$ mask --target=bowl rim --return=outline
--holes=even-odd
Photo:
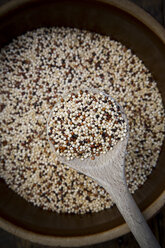
[[[129,229],[126,223],[123,224],[110,230],[94,234],[72,237],[64,237],[66,236],[60,237],[56,236],[56,237],[32,232],[21,227],[17,226],[11,222],[8,221],[1,217],[0,218],[0,227],[9,232],[21,238],[37,243],[44,245],[55,246],[72,247],[88,245],[99,243],[114,239],[125,234],[129,232]],[[165,46],[165,30],[162,25],[155,20],[152,16],[142,9],[135,4],[127,0],[94,0],[95,2],[99,2],[110,5],[119,9],[134,17],[152,31],[163,43]],[[147,220],[154,216],[165,204],[165,189],[160,196],[149,206],[142,212]],[[10,1],[0,6],[0,17],[11,11],[12,9],[20,7],[21,5],[34,1],[32,0],[17,0],[13,1]]]
[[[57,245],[55,246],[72,247],[80,247],[86,245],[90,245],[100,243],[117,238],[118,237],[128,233],[130,231],[126,223],[123,224],[110,230],[91,235],[78,236],[74,237],[57,237],[35,233],[17,226],[6,220],[0,217],[0,227],[12,234],[24,239],[28,240],[28,241],[44,245],[52,246]],[[165,190],[150,206],[143,211],[144,216],[147,220],[154,216],[163,206],[165,202]]]

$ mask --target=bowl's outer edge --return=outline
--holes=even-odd
[[[94,244],[104,242],[109,240],[114,239],[125,234],[129,232],[129,229],[126,223],[115,228],[101,233],[86,236],[68,237],[56,237],[45,235],[38,234],[28,231],[13,224],[9,222],[4,219],[0,218],[0,226],[5,230],[21,238],[26,239],[32,242],[37,243],[44,245],[54,246],[54,245],[58,246],[69,247],[74,247]],[[160,208],[164,206],[165,200],[165,191],[164,191],[155,202],[154,202],[145,210],[143,212],[144,215],[147,220],[157,213],[160,209]]]

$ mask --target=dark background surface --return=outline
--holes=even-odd
[[[131,0],[129,1],[133,2],[141,7],[154,17],[157,21],[165,27],[165,0]],[[8,233],[1,229],[0,230],[0,248],[48,248],[48,246],[44,246],[36,244],[30,242],[17,237]],[[153,217],[149,222],[149,224],[153,232],[160,244],[162,248],[165,248],[165,207],[163,207],[156,216]],[[132,248],[137,248],[139,247],[136,242],[132,234],[130,233],[128,234],[123,236],[117,239],[100,244],[88,246],[84,246],[84,248],[125,248],[123,247]],[[11,1],[13,0],[0,0],[0,5],[4,4],[6,2]]]

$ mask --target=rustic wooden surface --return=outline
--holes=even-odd
[[[165,0],[131,0],[129,1],[133,2],[141,7],[153,16],[158,21],[165,27]],[[48,246],[44,246],[36,244],[30,242],[17,237],[8,233],[1,229],[0,230],[0,248],[48,248]],[[149,221],[149,224],[153,232],[160,244],[162,248],[165,248],[165,205],[158,214]],[[88,246],[83,247],[85,248],[137,248],[139,247],[136,242],[132,234],[130,233],[128,234],[123,236],[117,239],[100,244]],[[2,4],[10,0],[0,0],[0,4]]]

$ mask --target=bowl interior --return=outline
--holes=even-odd
[[[1,47],[11,41],[11,39],[29,30],[45,26],[66,26],[84,29],[108,35],[121,42],[131,49],[143,60],[145,64],[150,70],[157,81],[159,89],[162,95],[163,100],[165,100],[165,85],[164,81],[165,75],[165,51],[163,41],[147,27],[141,22],[129,14],[103,1],[55,0],[31,0],[27,1],[21,1],[14,3],[12,7],[8,7],[3,13],[0,13],[0,45]],[[37,233],[41,233],[56,236],[78,236],[97,233],[105,231],[121,225],[124,221],[116,207],[97,213],[81,215],[65,214],[59,214],[43,210],[33,206],[20,197],[8,188],[2,178],[0,181],[0,216],[16,225]],[[164,175],[165,171],[164,162],[165,146],[163,146],[159,160],[156,168],[145,184],[135,194],[135,199],[141,210],[145,209],[155,201],[163,191],[165,187]]]

